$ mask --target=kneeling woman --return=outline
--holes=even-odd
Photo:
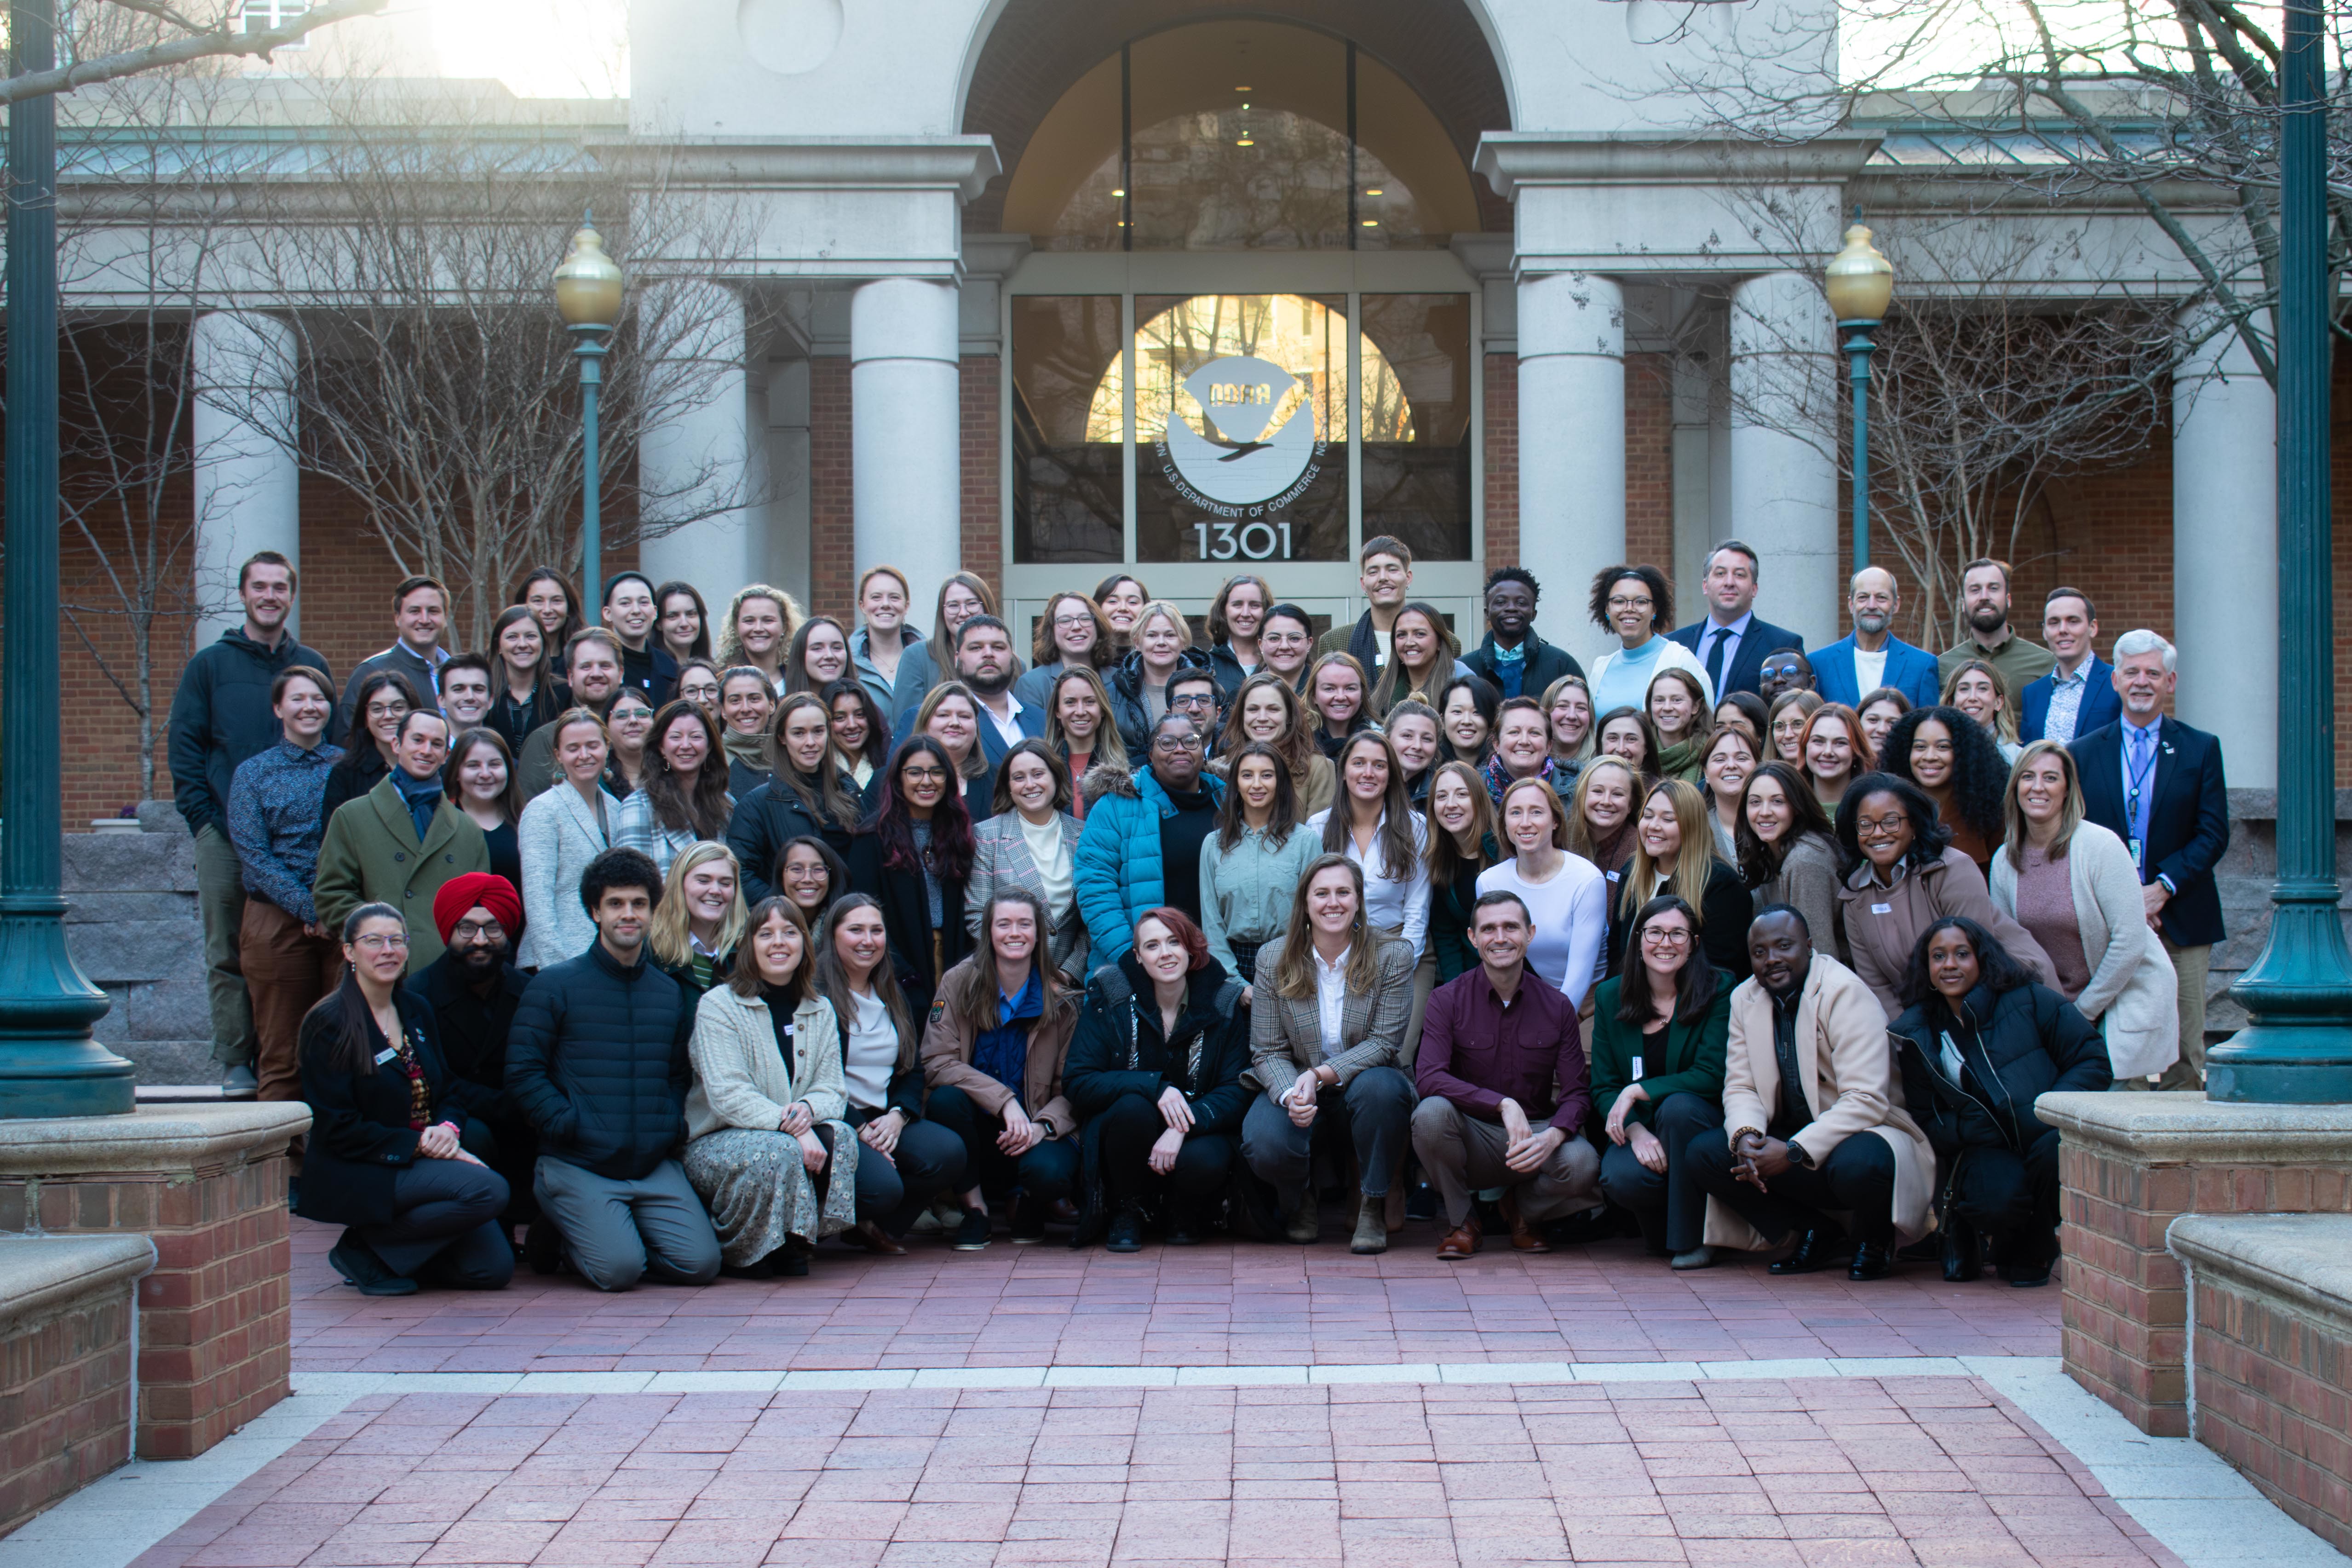
[[[313,1116],[297,1211],[303,1218],[348,1227],[329,1260],[345,1281],[371,1297],[412,1294],[423,1284],[465,1289],[502,1289],[513,1276],[514,1257],[498,1219],[510,1197],[508,1183],[463,1145],[467,1140],[487,1148],[489,1132],[446,1099],[455,1082],[442,1060],[431,1005],[402,984],[410,952],[404,918],[390,904],[369,902],[347,915],[341,933],[347,969],[338,988],[306,1013],[299,1031],[300,1082]]]
[[[952,1245],[959,1250],[977,1250],[989,1243],[992,1228],[988,1194],[1017,1194],[1010,1224],[1014,1243],[1041,1241],[1048,1211],[1073,1189],[1078,1164],[1075,1114],[1063,1089],[1064,1066],[1078,1013],[1076,997],[1060,986],[1045,952],[1051,926],[1041,899],[1024,888],[1002,887],[983,911],[980,947],[942,977],[923,1039],[922,1064],[929,1089],[925,1116],[962,1138],[966,1158],[962,1203],[965,1212]]]
[[[2004,1278],[2016,1287],[2044,1285],[2058,1254],[2060,1135],[2035,1114],[2036,1097],[2052,1092],[2104,1092],[2113,1085],[2107,1052],[2095,1028],[2062,995],[2040,983],[1982,925],[1966,917],[1946,916],[1930,925],[1913,949],[1906,981],[1906,1009],[1893,1023],[1906,1106],[1934,1144],[1960,1226],[1947,1225],[1946,1278],[1956,1282],[1975,1278],[1981,1265],[1980,1247],[1990,1244]]]
[[[1360,1254],[1379,1254],[1387,1249],[1386,1197],[1408,1146],[1409,1122],[1416,1102],[1412,1082],[1398,1066],[1413,997],[1414,949],[1403,937],[1385,935],[1367,921],[1363,871],[1345,854],[1325,853],[1307,867],[1278,952],[1271,946],[1260,954],[1260,974],[1269,982],[1255,996],[1252,1010],[1252,1074],[1264,1090],[1244,1115],[1244,1155],[1253,1173],[1276,1191],[1288,1239],[1307,1244],[1318,1239],[1319,1215],[1311,1166],[1319,1131],[1352,1145],[1360,1189],[1350,1250]]]
[[[1249,1092],[1241,1081],[1249,1063],[1248,1015],[1239,1007],[1243,985],[1211,956],[1206,937],[1182,912],[1165,906],[1146,911],[1136,922],[1133,948],[1091,980],[1064,1073],[1071,1107],[1085,1120],[1083,1140],[1086,1199],[1074,1247],[1092,1239],[1095,1222],[1108,1210],[1108,1250],[1129,1253],[1141,1249],[1145,1198],[1156,1187],[1164,1192],[1164,1239],[1172,1246],[1196,1243],[1206,1227],[1206,1210],[1226,1185]]]
[[[837,1025],[831,1004],[814,989],[809,936],[796,906],[782,897],[769,897],[754,909],[737,964],[725,983],[701,993],[689,1050],[697,1081],[685,1103],[688,1139],[683,1163],[688,1178],[709,1208],[727,1273],[751,1278],[804,1274],[814,1241],[854,1226],[861,1149],[843,1120],[846,1104]]]
[[[1688,1143],[1700,1132],[1723,1128],[1722,1095],[1732,981],[1712,964],[1700,940],[1695,912],[1685,899],[1670,894],[1650,899],[1633,918],[1619,973],[1596,989],[1591,1054],[1593,1104],[1607,1107],[1600,1183],[1610,1199],[1636,1215],[1651,1252],[1667,1254],[1675,1269],[1706,1267],[1714,1257],[1704,1242],[1706,1195],[1692,1176],[1685,1157]]]

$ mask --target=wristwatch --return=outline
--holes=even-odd
[[[1791,1141],[1785,1144],[1786,1150],[1790,1163],[1798,1167],[1810,1170],[1813,1167],[1813,1160],[1802,1146]]]

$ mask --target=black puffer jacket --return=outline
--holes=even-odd
[[[835,823],[809,811],[791,785],[772,775],[764,782],[738,799],[726,832],[726,843],[738,861],[740,893],[748,907],[777,892],[772,881],[778,857],[783,846],[795,837],[820,837],[837,852],[846,855],[856,823]],[[845,798],[854,802],[859,798],[854,783],[845,787]]]
[[[1906,1107],[1943,1155],[1969,1147],[2005,1147],[2021,1154],[2051,1130],[2033,1112],[2037,1096],[2051,1092],[2105,1092],[2113,1084],[2108,1054],[2095,1028],[2060,993],[2033,981],[1996,996],[1981,984],[1964,998],[1957,1017],[1940,996],[1905,1011],[1891,1027],[1897,1040]],[[1942,1037],[1948,1034],[1967,1067],[1969,1088],[1948,1077],[1941,1061]]]
[[[687,1139],[684,1104],[692,1077],[688,1048],[696,1015],[677,982],[652,965],[643,952],[635,967],[621,966],[599,940],[579,957],[549,967],[534,977],[518,1006],[507,1041],[507,1088],[540,1134],[541,1153],[615,1180],[636,1180],[649,1174]]]
[[[1148,759],[1151,723],[1143,693],[1144,676],[1141,652],[1132,650],[1108,674],[1107,684],[1113,716],[1131,759]],[[1216,674],[1209,653],[1196,646],[1183,649],[1171,673],[1171,678],[1190,670]]]

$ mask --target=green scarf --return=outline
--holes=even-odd
[[[1697,784],[1701,779],[1703,769],[1703,743],[1699,740],[1687,740],[1665,745],[1660,749],[1659,761],[1662,777],[1678,779]]]
[[[751,769],[763,773],[769,770],[766,751],[767,738],[761,734],[744,735],[729,728],[722,731],[722,746],[730,759],[742,764]]]

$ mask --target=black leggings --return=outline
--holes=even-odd
[[[352,1228],[392,1271],[427,1283],[457,1289],[499,1289],[510,1281],[515,1260],[499,1218],[510,1199],[508,1181],[488,1167],[458,1160],[420,1157],[394,1173],[395,1218],[385,1223]]]
[[[1095,1118],[1100,1174],[1108,1197],[1115,1206],[1138,1200],[1153,1176],[1147,1161],[1151,1147],[1167,1127],[1157,1103],[1139,1093],[1125,1093]],[[1194,1132],[1188,1134],[1165,1181],[1172,1195],[1194,1202],[1213,1196],[1223,1188],[1235,1156],[1234,1141],[1228,1134]]]
[[[960,1138],[929,1120],[919,1119],[905,1125],[891,1155],[886,1157],[868,1146],[860,1146],[856,1178],[856,1211],[859,1221],[872,1220],[889,1236],[901,1238],[940,1194],[961,1186],[966,1155]],[[820,1125],[817,1134],[831,1150],[833,1135],[827,1125]]]

